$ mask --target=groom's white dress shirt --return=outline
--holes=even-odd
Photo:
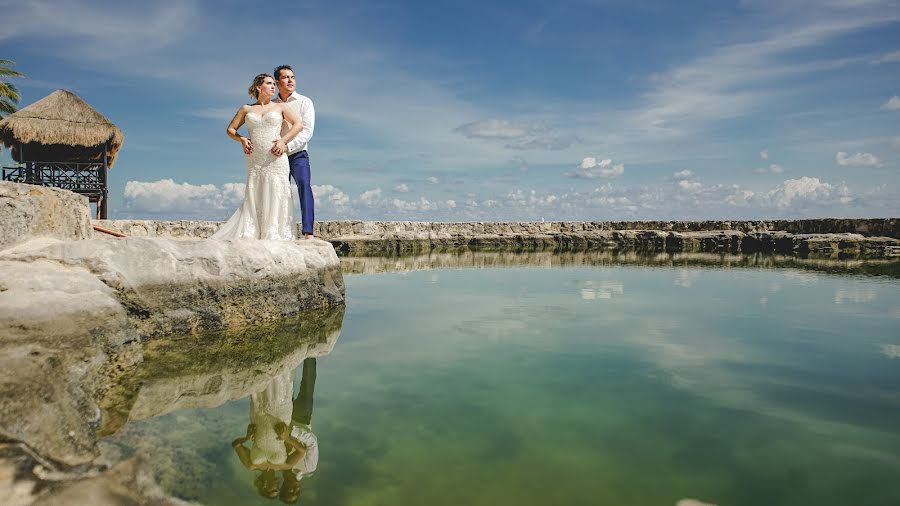
[[[313,135],[315,120],[315,113],[312,100],[294,91],[285,103],[295,111],[302,120],[302,129],[287,145],[287,151],[289,155],[300,151],[306,150],[309,141]],[[285,123],[282,126],[281,136],[290,130],[289,126]],[[276,95],[273,102],[282,102],[280,96]]]

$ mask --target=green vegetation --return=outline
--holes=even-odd
[[[0,80],[0,119],[15,112],[17,108],[17,104],[21,97],[17,88],[14,84]],[[25,75],[10,68],[16,65],[12,60],[0,59],[0,78],[7,77],[25,77]]]

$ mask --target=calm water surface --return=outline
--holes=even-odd
[[[277,504],[259,494],[253,480],[261,473],[244,467],[231,445],[260,414],[252,412],[249,393],[269,391],[255,403],[275,402],[279,378],[288,382],[287,415],[307,420],[318,440],[319,458],[315,473],[301,479],[300,505],[546,505],[553,504],[672,505],[687,497],[721,505],[898,505],[900,494],[900,280],[891,277],[828,273],[814,268],[724,268],[720,266],[620,264],[584,265],[433,269],[346,276],[347,313],[326,315],[319,321],[205,339],[210,349],[183,351],[186,340],[162,342],[147,349],[145,375],[116,400],[103,451],[113,456],[145,455],[166,491],[208,504]],[[374,260],[355,270],[389,270],[400,265]]]

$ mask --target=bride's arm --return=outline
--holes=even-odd
[[[244,120],[249,107],[243,104],[239,109],[229,124],[226,131],[228,136],[234,140],[242,143],[243,150],[245,154],[250,154],[252,151],[252,144],[250,139],[240,136],[237,131],[244,124]]]
[[[277,156],[287,151],[287,143],[297,135],[302,129],[303,125],[301,119],[293,109],[285,103],[282,103],[282,114],[284,118],[291,126],[290,130],[284,134],[281,138],[275,141],[272,150]]]

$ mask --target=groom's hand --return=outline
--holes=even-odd
[[[270,151],[277,156],[281,155],[287,151],[286,143],[282,139],[278,139],[273,142],[273,146]]]

